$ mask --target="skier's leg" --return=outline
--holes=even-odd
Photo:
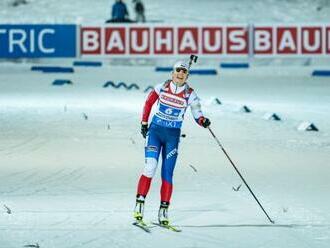
[[[162,152],[162,160],[163,158],[161,176],[162,177],[161,196],[161,201],[164,202],[170,202],[171,197],[173,189],[173,174],[178,154],[178,140],[174,140],[171,142],[167,142],[164,146]]]
[[[138,184],[137,195],[140,195],[144,197],[147,195],[150,187],[151,181],[156,171],[160,152],[161,147],[161,143],[159,138],[156,132],[152,129],[151,129],[148,134],[147,139],[146,137],[145,156],[145,164],[143,172],[141,176]]]
[[[156,170],[161,147],[161,144],[157,133],[151,127],[146,139],[145,154],[145,166],[142,174],[139,180],[137,190],[136,200],[136,204],[134,212],[134,218],[138,220],[142,220],[143,218],[144,206],[144,202],[150,188],[151,180],[154,175]]]
[[[158,215],[159,220],[160,224],[164,224],[165,225],[169,223],[168,216],[168,209],[173,189],[173,174],[178,154],[179,134],[178,136],[174,136],[169,139],[164,146],[162,152],[163,163],[162,164],[162,175],[161,198],[161,202]]]

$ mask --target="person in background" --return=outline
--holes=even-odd
[[[133,3],[135,3],[134,9],[136,14],[136,22],[144,22],[146,21],[145,14],[144,15],[145,10],[144,5],[141,0],[133,0]]]
[[[121,0],[116,0],[112,7],[112,11],[111,14],[112,18],[106,21],[106,23],[117,22],[131,22],[133,21],[129,19],[129,15],[126,4]]]
[[[14,7],[16,7],[24,4],[28,4],[29,3],[25,0],[14,0],[11,5]]]

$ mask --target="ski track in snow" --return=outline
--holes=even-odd
[[[329,187],[329,169],[326,165],[329,160],[329,118],[326,113],[329,102],[326,97],[330,85],[321,79],[299,81],[299,88],[308,88],[312,83],[319,86],[308,91],[291,91],[291,79],[281,75],[273,77],[247,74],[237,88],[237,78],[227,75],[203,78],[197,76],[191,77],[192,84],[201,97],[205,114],[211,118],[212,128],[267,211],[276,223],[270,225],[244,185],[237,191],[232,190],[242,183],[208,132],[195,124],[188,110],[182,132],[187,136],[181,139],[178,162],[175,172],[175,185],[170,214],[173,223],[183,229],[183,233],[175,233],[154,227],[151,234],[144,233],[131,225],[136,184],[143,165],[143,151],[144,141],[140,135],[139,118],[145,95],[140,92],[117,91],[101,89],[101,85],[91,83],[108,79],[132,81],[133,74],[143,87],[159,80],[160,76],[147,68],[120,67],[106,67],[95,74],[82,71],[74,75],[80,80],[71,88],[54,88],[44,84],[51,76],[28,73],[22,78],[18,73],[10,73],[11,66],[7,65],[7,74],[0,74],[0,111],[1,115],[0,130],[1,137],[0,152],[0,185],[1,205],[6,205],[13,211],[9,215],[3,208],[0,226],[0,247],[9,248],[38,243],[42,247],[170,247],[188,248],[193,247],[307,247],[324,248],[328,246],[330,234],[329,200],[325,196]],[[146,203],[145,213],[147,221],[156,221],[159,198],[159,168]],[[311,119],[322,127],[318,133],[298,132],[295,127],[302,119]],[[282,122],[266,121],[261,117],[270,110],[286,116]],[[31,87],[20,89],[20,99],[12,85],[22,85],[31,75]],[[253,112],[248,114],[237,111],[243,103],[252,106]],[[224,105],[213,105],[208,102],[216,94],[222,101]],[[285,97],[276,88],[280,86],[289,88]],[[317,101],[311,99],[310,93],[319,96]],[[274,98],[264,94],[269,91],[274,92]],[[89,116],[86,121],[82,116],[82,112]],[[307,68],[301,68],[303,74]]]

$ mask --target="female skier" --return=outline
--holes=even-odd
[[[160,153],[162,154],[162,164],[161,173],[162,183],[160,191],[161,199],[158,217],[159,225],[169,225],[168,210],[172,193],[173,187],[172,179],[177,157],[182,123],[186,109],[190,106],[194,118],[199,125],[206,128],[211,124],[209,119],[205,118],[201,110],[200,102],[195,92],[186,82],[189,74],[189,64],[183,61],[179,61],[173,66],[172,79],[158,85],[149,94],[144,104],[141,126],[141,133],[146,140],[145,153],[145,164],[143,172],[139,180],[137,188],[136,203],[134,214],[134,218],[138,221],[142,222],[143,216],[145,199],[148,193],[152,179],[155,174]],[[151,120],[150,126],[148,127],[149,117],[152,107],[157,100],[156,111]]]

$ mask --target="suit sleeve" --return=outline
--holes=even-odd
[[[200,125],[201,125],[202,121],[204,118],[203,111],[202,113],[201,107],[200,100],[196,94],[195,91],[193,91],[190,96],[188,102],[188,103],[190,106],[192,114],[196,122]]]
[[[162,85],[157,85],[148,95],[145,102],[142,115],[142,122],[148,122],[149,118],[152,108],[152,107],[157,100],[158,100],[161,88],[162,88]]]

